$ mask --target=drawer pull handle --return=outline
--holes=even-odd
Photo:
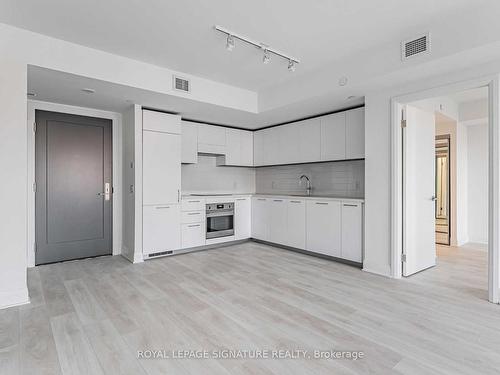
[[[200,215],[200,213],[198,212],[190,212],[192,213],[188,213],[188,215]]]
[[[167,209],[171,207],[169,206],[158,206],[160,207],[156,207],[156,209]]]
[[[261,201],[265,201],[267,200],[263,198],[259,198],[257,200]]]
[[[315,202],[315,204],[320,205],[328,205],[328,203],[326,202]]]
[[[346,207],[358,207],[358,205],[354,204],[342,204]]]
[[[247,199],[245,198],[238,198],[235,200],[239,201],[243,201]]]
[[[192,200],[188,201],[188,203],[200,203],[200,201],[198,200]]]
[[[188,227],[200,227],[200,224],[196,224],[194,225],[188,225]]]
[[[283,202],[283,200],[277,199],[272,200],[275,202]]]
[[[291,200],[290,203],[301,203],[303,202],[299,201]]]

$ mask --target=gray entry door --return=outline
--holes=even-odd
[[[44,111],[36,111],[36,178],[36,252],[35,261],[37,265],[74,259],[112,254],[112,151],[111,120]],[[105,187],[110,187],[106,195]]]

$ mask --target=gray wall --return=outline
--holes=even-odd
[[[311,179],[314,195],[336,195],[344,197],[360,198],[364,198],[364,160],[356,161],[335,162],[307,164],[284,166],[262,167],[256,169],[256,193],[275,194],[300,193],[305,192],[305,183],[299,184],[299,179],[300,175],[305,174]]]
[[[251,168],[239,167],[216,167],[216,156],[208,156],[198,155],[198,164],[182,164],[182,190],[183,194],[190,193],[255,193],[255,170]]]

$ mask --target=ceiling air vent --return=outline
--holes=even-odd
[[[191,90],[190,81],[184,78],[182,78],[177,76],[173,76],[173,88],[176,90],[186,92],[190,92]]]
[[[415,38],[408,40],[402,42],[402,60],[404,61],[414,57],[429,53],[430,51],[430,34],[426,33],[428,34],[421,35]]]

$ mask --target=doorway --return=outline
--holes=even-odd
[[[486,78],[453,84],[392,98],[392,184],[393,188],[392,203],[392,270],[394,277],[408,276],[417,273],[435,275],[444,267],[436,267],[436,255],[460,249],[463,238],[460,234],[463,230],[463,215],[455,216],[460,205],[453,203],[448,207],[448,224],[451,234],[450,247],[436,245],[435,237],[436,223],[436,188],[435,173],[436,165],[435,154],[436,142],[433,123],[434,116],[423,115],[419,109],[413,113],[411,107],[417,102],[427,100],[435,110],[430,113],[445,112],[449,107],[449,102],[442,102],[441,98],[470,91],[462,96],[472,100],[478,91],[486,93],[482,107],[473,106],[482,113],[481,118],[473,120],[464,119],[462,109],[454,111],[461,125],[470,125],[481,122],[486,130],[487,137],[482,148],[487,160],[482,165],[487,169],[486,179],[480,182],[476,179],[468,182],[469,186],[481,186],[487,193],[479,195],[487,200],[487,209],[483,210],[487,241],[482,246],[474,246],[474,250],[483,250],[484,265],[483,273],[487,275],[488,283],[483,290],[488,296],[488,301],[499,303],[499,248],[498,225],[500,218],[500,185],[498,165],[498,151],[500,147],[500,135],[498,127],[499,109],[498,99],[499,89],[499,77],[493,76]],[[453,149],[463,141],[456,135],[450,149],[451,156],[459,154]],[[451,192],[455,191],[457,200],[467,200],[467,194],[458,193],[452,184],[448,187]],[[412,119],[425,123],[423,127],[410,126]],[[472,196],[475,209],[478,194]],[[458,187],[462,177],[455,175]],[[425,176],[433,176],[430,183]],[[432,154],[431,159],[424,155]],[[464,111],[472,114],[476,111]],[[410,115],[406,110],[410,107]],[[471,168],[475,173],[477,168]]]
[[[450,223],[451,213],[451,206],[450,191],[451,183],[450,179],[451,171],[450,144],[450,134],[444,135],[436,135],[435,152],[435,157],[436,165],[435,169],[436,197],[435,217],[436,244],[445,245],[450,245],[451,233],[451,227]]]
[[[35,114],[36,121],[35,146],[35,179],[36,183],[35,204],[35,265],[112,254],[112,120],[47,111],[37,110]]]

